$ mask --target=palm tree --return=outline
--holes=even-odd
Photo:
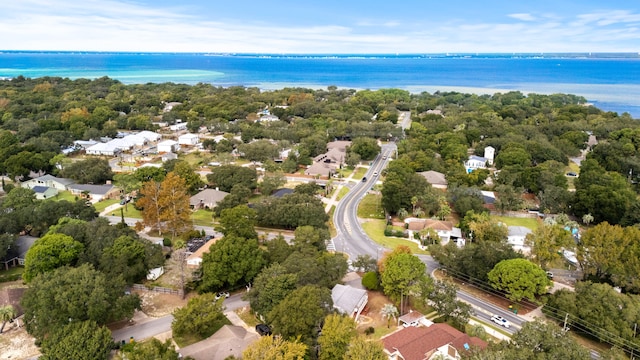
[[[8,305],[6,306],[0,307],[0,321],[2,321],[2,324],[0,328],[0,333],[2,333],[7,322],[12,320],[16,316],[16,312],[12,305]]]
[[[423,211],[420,207],[416,207],[413,212],[413,216],[419,218],[425,214],[424,209]]]
[[[399,212],[397,214],[400,219],[403,220],[407,217],[408,217],[408,213],[406,209],[402,208],[401,209],[397,211]]]
[[[391,318],[396,319],[399,313],[397,307],[392,304],[385,304],[381,310],[381,313],[382,317],[387,319],[387,327],[389,328],[390,326]]]
[[[594,217],[589,213],[584,215],[583,214],[582,221],[585,225],[589,225],[590,223],[594,221]]]

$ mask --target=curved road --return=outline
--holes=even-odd
[[[386,144],[382,146],[381,154],[376,157],[365,175],[368,181],[358,183],[343,198],[336,207],[333,217],[333,221],[338,234],[332,240],[336,250],[347,254],[352,260],[361,255],[368,255],[377,259],[386,249],[371,240],[366,234],[359,223],[357,215],[358,204],[378,179],[380,173],[387,165],[397,147],[393,144]],[[512,334],[519,330],[525,320],[509,311],[477,298],[471,294],[458,290],[458,299],[468,303],[473,307],[476,317],[490,324],[490,317],[494,314],[499,315],[511,322],[512,326],[508,329],[502,329]],[[429,255],[417,255],[426,264],[428,273],[438,268],[439,264]]]

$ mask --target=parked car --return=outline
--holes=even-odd
[[[566,176],[571,177],[577,177],[578,175],[577,173],[573,172],[568,172],[567,171]]]
[[[497,324],[506,328],[509,328],[510,326],[510,325],[509,321],[498,315],[493,315],[491,318],[492,321]]]
[[[269,326],[265,324],[257,324],[255,329],[260,336],[265,336],[270,335],[272,334],[271,330]]]
[[[230,294],[227,292],[219,292],[218,294],[217,292],[215,299],[217,300],[221,298],[229,298]]]
[[[364,176],[362,179],[362,182],[366,182],[367,180],[366,176],[365,178]]]
[[[417,321],[413,321],[409,323],[403,323],[403,327],[407,328],[408,327],[417,327],[421,324]]]
[[[548,271],[546,271],[546,274],[549,279],[553,279],[554,275],[552,272]]]

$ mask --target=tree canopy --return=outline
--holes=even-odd
[[[537,295],[545,294],[551,283],[543,269],[526,259],[510,259],[499,262],[487,275],[490,283],[495,289],[501,290],[506,292],[506,296],[511,300],[517,302],[525,298],[534,301]]]

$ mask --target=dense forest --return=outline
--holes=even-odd
[[[583,235],[583,245],[576,253],[590,281],[620,286],[624,292],[639,292],[637,259],[640,255],[636,225],[640,223],[638,192],[640,127],[629,115],[601,111],[581,97],[564,94],[543,95],[514,92],[480,95],[446,92],[412,94],[398,89],[369,90],[288,88],[271,91],[240,87],[221,88],[206,84],[191,86],[174,83],[126,85],[109,78],[73,80],[49,77],[34,79],[20,77],[0,81],[0,173],[13,180],[25,180],[31,172],[44,172],[100,184],[112,179],[120,185],[172,180],[191,195],[205,184],[232,193],[213,210],[225,235],[204,258],[200,282],[193,286],[205,293],[256,281],[248,300],[281,334],[302,336],[301,341],[312,349],[319,343],[317,326],[330,310],[318,307],[303,332],[291,310],[306,299],[326,300],[328,289],[338,282],[348,267],[343,256],[327,253],[323,243],[329,238],[323,205],[313,196],[318,189],[297,188],[293,195],[246,206],[252,193],[276,188],[281,174],[296,171],[327,150],[327,143],[334,140],[353,140],[344,163],[353,164],[376,156],[375,140],[395,141],[399,151],[383,174],[381,207],[390,215],[415,214],[444,218],[455,212],[464,232],[474,231],[476,244],[461,250],[445,248],[433,254],[442,264],[467,276],[486,281],[495,265],[522,257],[501,243],[505,234],[486,214],[480,190],[496,191],[495,209],[500,212],[534,209],[544,214],[561,214],[567,220],[592,226]],[[46,234],[34,248],[58,260],[29,267],[26,276],[32,287],[25,303],[31,306],[27,318],[43,317],[40,311],[59,306],[38,300],[57,280],[72,283],[90,278],[115,289],[144,277],[145,271],[161,262],[160,251],[123,227],[110,227],[84,202],[36,202],[27,190],[2,184],[8,195],[2,199],[0,220],[1,244],[11,244],[18,233]],[[69,158],[61,153],[76,141],[118,136],[121,131],[158,130],[160,122],[171,124],[186,121],[189,131],[225,135],[223,141],[204,140],[204,147],[223,163],[203,179],[181,161],[168,162],[160,169],[140,168],[129,177],[113,174],[104,159]],[[574,324],[587,317],[571,305],[574,297],[615,296],[588,282],[574,295],[560,293],[551,298],[548,315],[572,314]],[[534,233],[534,239],[553,239],[556,243],[532,248],[538,267],[552,260],[556,253],[548,250],[567,245],[566,233],[556,230],[567,222],[546,224]],[[114,289],[104,301],[125,306],[120,310],[82,317],[100,324],[130,314],[139,301]],[[486,146],[495,148],[494,171],[483,169],[467,173],[463,164],[470,154],[482,155]],[[296,229],[292,245],[280,238],[263,244],[255,232],[254,225]],[[268,172],[259,183],[257,171],[227,164],[231,153],[236,149],[249,161],[260,161]],[[418,172],[430,170],[444,173],[450,187],[446,194],[432,188]],[[635,307],[632,315],[615,323],[625,325],[619,336],[636,342],[631,330],[640,313]],[[41,339],[55,330],[32,321],[28,329]],[[389,294],[405,291],[382,273],[380,282]],[[401,112],[411,111],[412,126],[404,131],[398,123]],[[395,255],[411,270],[420,265],[402,251]],[[571,157],[583,160],[575,177],[568,177]],[[258,113],[266,109],[280,120],[260,123]],[[272,158],[282,149],[293,149],[286,161],[276,163]],[[51,327],[74,317],[64,312]],[[281,282],[273,293],[272,278]],[[302,203],[307,212],[297,214]],[[426,284],[423,278],[409,280]],[[597,324],[605,319],[588,319]]]

